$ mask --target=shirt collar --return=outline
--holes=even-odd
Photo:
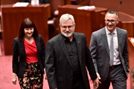
[[[111,32],[106,28],[108,27],[105,27],[106,35],[109,35]],[[117,34],[117,31],[115,27],[115,30],[112,32],[115,34]]]

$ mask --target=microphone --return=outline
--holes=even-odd
[[[121,0],[119,4],[118,11],[118,13],[122,4],[123,0]]]

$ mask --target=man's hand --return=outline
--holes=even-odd
[[[99,83],[100,85],[101,83],[97,77],[93,82],[93,85],[94,89],[97,89],[99,87]]]
[[[101,82],[99,81],[101,78],[99,74],[97,72],[97,78],[93,81],[93,85],[94,89],[96,89],[100,86],[98,85],[101,84]]]

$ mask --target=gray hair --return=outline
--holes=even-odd
[[[70,18],[72,21],[74,25],[75,21],[73,15],[66,13],[67,14],[63,14],[60,18],[60,21],[59,19],[60,24],[63,22],[65,22],[69,20]]]
[[[114,10],[110,10],[106,12],[106,14],[110,13],[111,14],[116,14],[117,18],[119,18],[118,12]]]

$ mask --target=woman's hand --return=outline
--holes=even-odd
[[[18,76],[14,73],[12,73],[12,83],[16,85],[17,77]]]

